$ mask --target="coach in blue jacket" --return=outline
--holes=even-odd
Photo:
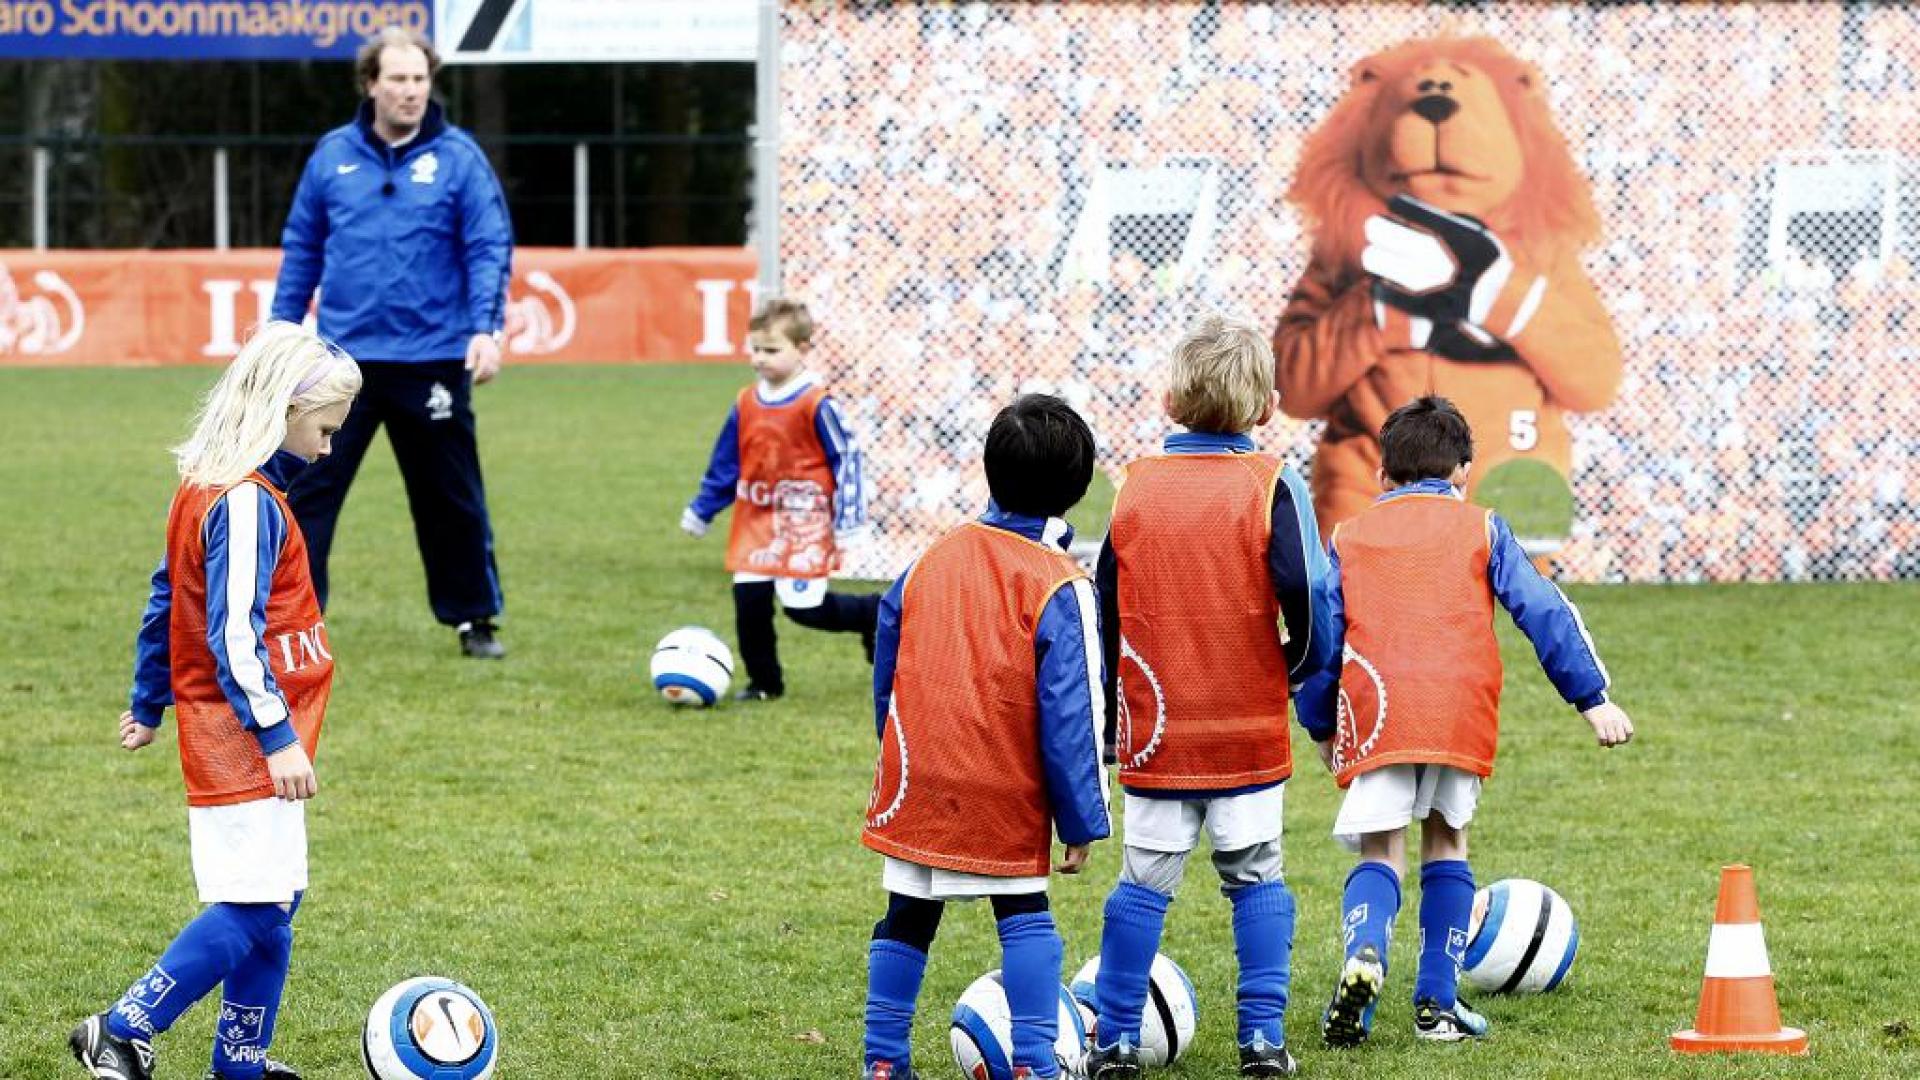
[[[468,134],[450,124],[430,95],[439,57],[425,37],[390,26],[359,51],[355,72],[366,97],[353,122],[325,134],[304,169],[283,234],[283,253],[272,317],[299,322],[319,286],[318,330],[360,361],[365,385],[327,457],[303,472],[289,496],[308,544],[314,582],[322,605],[328,598],[327,562],[340,509],[366,450],[383,421],[404,478],[434,614],[458,632],[465,655],[496,659],[504,654],[493,622],[503,608],[470,404],[471,385],[492,380],[501,365],[501,333],[512,251],[511,225],[502,192],[486,157]]]

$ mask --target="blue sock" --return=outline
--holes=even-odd
[[[227,977],[213,1045],[212,1064],[215,1074],[227,1080],[257,1080],[263,1074],[267,1051],[270,1047],[290,962],[292,943],[291,919],[300,897],[297,893],[292,911],[276,913],[282,920]]]
[[[1096,981],[1097,1027],[1099,1044],[1110,1047],[1124,1039],[1138,1047],[1142,1017],[1147,997],[1151,964],[1158,949],[1171,897],[1125,880],[1117,885],[1105,904],[1100,965]]]
[[[1294,900],[1283,881],[1272,881],[1233,889],[1229,894],[1233,907],[1233,928],[1239,967],[1238,1006],[1238,1043],[1244,1047],[1263,1037],[1270,1045],[1285,1045],[1284,1016],[1289,994],[1290,960],[1296,913]]]
[[[910,1031],[927,961],[927,954],[898,941],[877,939],[870,942],[868,988],[865,1018],[864,1065],[870,1066],[877,1061],[890,1061],[903,1071],[910,1063]]]
[[[1419,915],[1422,941],[1414,991],[1414,1001],[1435,1000],[1444,1008],[1452,1008],[1456,1002],[1458,970],[1464,960],[1468,927],[1475,890],[1475,882],[1469,863],[1464,860],[1446,860],[1424,863],[1421,874],[1422,894]]]
[[[1053,1077],[1058,1074],[1054,1046],[1058,1033],[1063,945],[1050,911],[1013,915],[996,922],[1002,949],[1003,982],[1011,1017],[1014,1067],[1028,1066],[1034,1077]]]
[[[237,967],[272,923],[284,914],[274,905],[220,903],[208,906],[181,931],[152,969],[128,989],[107,1014],[107,1028],[116,1038],[152,1038],[170,1028],[177,1018]]]
[[[1372,861],[1358,863],[1347,877],[1342,905],[1346,957],[1352,957],[1364,946],[1371,945],[1376,949],[1384,969],[1387,962],[1391,930],[1402,901],[1399,878],[1387,864]]]

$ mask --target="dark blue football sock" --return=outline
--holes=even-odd
[[[868,1067],[877,1061],[889,1061],[902,1070],[910,1063],[910,1032],[928,955],[898,941],[879,939],[870,942],[868,988],[865,1017],[864,1062]]]
[[[1387,962],[1391,930],[1401,903],[1400,879],[1386,863],[1366,861],[1358,864],[1347,877],[1342,905],[1345,955],[1352,958],[1363,946],[1371,945],[1376,949],[1384,969]]]
[[[1014,1067],[1028,1066],[1035,1078],[1058,1076],[1054,1045],[1058,1034],[1063,946],[1050,911],[1009,916],[996,922],[1002,949],[1003,983],[1010,1011]]]
[[[1290,961],[1296,914],[1294,899],[1283,882],[1272,881],[1232,889],[1229,894],[1233,907],[1233,929],[1239,968],[1238,1001],[1238,1043],[1244,1047],[1262,1036],[1270,1044],[1285,1045],[1284,1016],[1289,994]]]
[[[1444,860],[1424,863],[1421,874],[1422,892],[1419,915],[1422,938],[1413,999],[1437,1001],[1443,1008],[1452,1008],[1456,1001],[1459,966],[1464,962],[1475,883],[1469,863],[1464,860]]]
[[[215,1074],[225,1080],[257,1080],[263,1073],[288,972],[292,946],[291,911],[280,912],[276,906],[271,909],[281,919],[227,977],[213,1044],[212,1064]]]
[[[1152,961],[1157,953],[1171,897],[1132,882],[1122,881],[1115,888],[1105,905],[1100,964],[1096,980],[1097,1026],[1099,1044],[1110,1047],[1124,1039],[1138,1047]]]
[[[107,1028],[116,1038],[151,1038],[171,1027],[180,1015],[227,977],[284,914],[276,905],[220,903],[208,906],[181,931],[152,969],[132,985],[107,1014]]]

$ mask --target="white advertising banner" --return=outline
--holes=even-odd
[[[452,63],[707,62],[752,62],[757,56],[757,0],[435,0],[436,45],[445,60]]]

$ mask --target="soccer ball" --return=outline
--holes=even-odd
[[[499,1056],[498,1034],[490,1011],[474,992],[452,979],[419,976],[402,982],[385,992],[370,1010],[363,1036],[363,1062],[371,1080],[485,1080],[492,1075]]]
[[[653,686],[668,701],[677,705],[710,706],[726,693],[733,672],[734,662],[730,649],[717,635],[702,627],[685,627],[668,633],[657,645],[650,662],[650,675]]]
[[[1527,879],[1504,879],[1478,891],[1474,900],[1462,973],[1470,984],[1485,993],[1534,992],[1550,991],[1563,981],[1574,963],[1580,935],[1572,912],[1562,897],[1546,885]]]
[[[968,1080],[1011,1080],[1013,1075],[1010,1009],[1005,994],[1001,971],[997,968],[978,978],[963,992],[953,1011],[949,1040],[957,1066]],[[1058,994],[1058,1026],[1054,1052],[1069,1074],[1077,1074],[1084,1056],[1088,1027],[1078,1004],[1063,985]]]
[[[1199,1008],[1192,984],[1182,969],[1166,955],[1156,953],[1149,971],[1148,999],[1143,1012],[1139,1048],[1142,1064],[1150,1067],[1171,1064],[1187,1052],[1196,1031]],[[1070,984],[1071,994],[1090,1010],[1097,1012],[1095,988],[1101,959],[1096,955],[1084,964]]]

